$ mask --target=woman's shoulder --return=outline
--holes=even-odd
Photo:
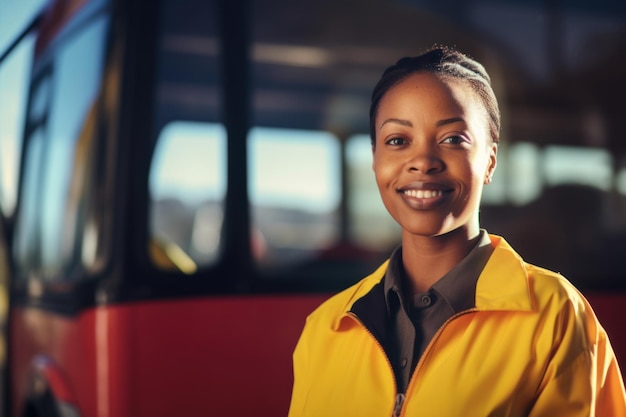
[[[529,308],[544,311],[547,307],[560,309],[569,306],[580,312],[589,311],[589,306],[580,291],[564,276],[560,273],[529,262],[520,255],[502,238],[498,236],[491,236],[495,251],[485,270],[486,279],[479,283],[479,288],[486,288],[489,294],[506,294],[515,296],[517,301],[529,301],[530,305],[526,304]]]
[[[525,262],[525,267],[529,278],[535,291],[540,293],[544,292],[569,299],[577,299],[583,297],[581,293],[569,280],[569,279],[559,272],[537,265],[531,263]]]
[[[574,285],[561,273],[532,264],[527,263],[526,268],[536,310],[544,319],[551,320],[547,317],[552,317],[554,324],[558,329],[557,333],[571,331],[587,341],[581,345],[595,345],[604,332],[599,323],[591,305],[578,288]]]

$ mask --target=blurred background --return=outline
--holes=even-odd
[[[626,110],[626,2],[617,0],[368,0],[254,0],[229,2],[180,0],[114,2],[64,0],[56,13],[52,7],[42,25],[18,37],[48,2],[41,0],[0,0],[0,234],[0,307],[6,314],[9,282],[16,306],[36,305],[45,311],[82,311],[99,303],[172,299],[219,294],[329,294],[357,281],[384,260],[399,242],[399,230],[380,202],[372,171],[368,119],[370,92],[384,69],[402,56],[415,55],[435,44],[452,45],[483,63],[490,74],[501,107],[503,123],[496,175],[483,194],[481,226],[506,238],[527,261],[561,272],[586,294],[626,293],[626,143],[623,121]]]
[[[380,203],[370,169],[371,157],[367,136],[369,95],[382,70],[403,55],[414,55],[436,43],[455,46],[484,63],[491,75],[504,117],[498,168],[494,183],[485,189],[481,221],[489,231],[506,236],[529,260],[562,271],[581,286],[623,286],[620,250],[626,228],[626,147],[621,128],[625,84],[626,5],[618,1],[430,1],[406,0],[361,2],[348,0],[305,2],[252,0],[234,25],[248,25],[251,66],[240,78],[249,88],[248,187],[254,233],[259,239],[260,262],[290,258],[270,251],[320,251],[347,237],[348,243],[384,253],[397,242],[397,231]],[[220,231],[219,201],[226,193],[226,133],[219,122],[221,116],[218,29],[214,4],[208,1],[198,13],[189,13],[199,6],[191,1],[161,3],[154,122],[157,137],[150,180],[152,231],[156,234],[186,234],[175,238],[192,245],[192,230],[183,231],[170,211],[177,210],[178,216],[204,216],[203,227]],[[28,46],[23,46],[1,67],[0,205],[9,218],[15,206],[25,103],[30,74]],[[45,0],[0,1],[0,51],[4,49],[45,4]],[[102,61],[87,63],[94,75],[83,75],[74,90],[95,88]],[[342,209],[347,211],[348,235],[343,237],[337,217]],[[218,248],[195,248],[209,261]],[[57,118],[67,120],[69,110],[59,109]],[[184,159],[187,169],[177,168]]]

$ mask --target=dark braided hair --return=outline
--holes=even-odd
[[[370,134],[373,146],[375,146],[375,121],[380,101],[385,94],[394,86],[412,74],[422,72],[429,72],[445,77],[449,77],[467,81],[481,99],[489,116],[491,137],[494,143],[499,142],[500,122],[500,113],[497,100],[493,91],[490,78],[483,65],[462,53],[449,47],[434,47],[423,54],[415,57],[403,57],[395,64],[386,69],[374,89],[372,95],[370,110]]]

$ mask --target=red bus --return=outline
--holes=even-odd
[[[399,231],[380,203],[372,173],[367,117],[370,91],[386,65],[438,42],[454,44],[487,64],[501,99],[505,123],[497,173],[482,202],[482,227],[506,237],[529,261],[561,271],[587,295],[610,336],[619,359],[626,362],[626,337],[620,326],[626,300],[626,149],[620,135],[625,13],[622,5],[564,5],[560,7],[467,1],[462,12],[420,2],[243,0],[52,0],[24,25],[0,53],[0,223],[0,277],[8,290],[4,336],[4,415],[38,417],[278,416],[287,414],[292,380],[291,355],[307,314],[328,296],[371,272],[399,244]],[[604,50],[584,55],[570,42],[569,22],[579,22],[576,40],[605,36]],[[521,24],[530,38],[510,35]]]

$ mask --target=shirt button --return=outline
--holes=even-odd
[[[431,304],[432,300],[430,296],[428,295],[422,295],[421,300],[422,305],[427,306],[428,306]]]
[[[405,358],[403,358],[400,365],[401,365],[402,368],[405,368],[407,366],[408,360]]]

